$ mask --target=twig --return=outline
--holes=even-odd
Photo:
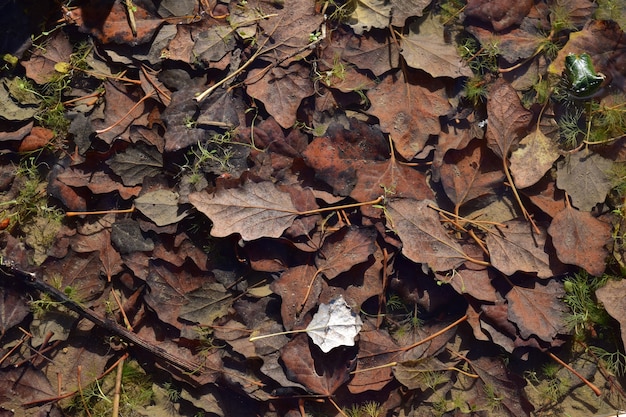
[[[128,342],[138,346],[172,366],[180,370],[187,372],[194,372],[202,368],[202,365],[192,363],[174,355],[161,348],[150,343],[144,340],[134,333],[129,331],[115,322],[101,317],[91,310],[83,307],[76,302],[68,298],[64,293],[44,282],[40,281],[35,273],[27,272],[8,265],[0,265],[0,275],[6,279],[11,277],[17,278],[26,285],[36,290],[44,292],[57,301],[62,302],[65,307],[77,313],[82,317],[86,318],[95,324],[117,335]]]
[[[555,361],[564,367],[576,376],[596,394],[596,396],[602,396],[602,391],[596,386],[575,370],[569,365],[563,361],[551,352],[547,352],[550,357]]]
[[[112,410],[112,417],[119,417],[119,411],[120,397],[122,378],[123,374],[124,358],[117,363],[117,370],[115,386],[113,401]]]

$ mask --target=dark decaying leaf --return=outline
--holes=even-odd
[[[141,144],[135,147],[128,148],[125,152],[117,154],[107,162],[113,172],[122,178],[122,182],[127,186],[132,186],[142,184],[144,177],[158,175],[163,167],[163,158],[161,153],[156,148]]]
[[[130,219],[121,219],[112,224],[111,235],[111,240],[120,253],[124,254],[136,252],[150,251],[154,249],[155,246],[152,240],[143,236],[141,230],[137,221]]]
[[[57,394],[42,371],[28,366],[24,366],[19,368],[6,368],[0,371],[0,398],[12,398],[16,396],[24,403],[55,398]]]
[[[97,119],[93,120],[93,127],[98,131],[98,137],[110,145],[116,140],[122,139],[129,140],[131,125],[145,126],[148,122],[146,107],[146,101],[139,102],[139,98],[130,93],[131,90],[121,83],[110,81],[105,82],[106,99],[105,108],[104,119]]]
[[[199,274],[193,274],[182,268],[175,268],[159,261],[151,261],[148,276],[146,282],[149,286],[149,290],[145,297],[145,299],[152,309],[157,312],[159,319],[175,327],[181,327],[182,323],[178,319],[182,308],[188,303],[187,298],[187,294],[200,288],[207,279],[207,277]]]
[[[8,287],[0,287],[0,337],[2,337],[9,329],[18,324],[30,313],[30,308],[26,303],[26,299],[16,291]]]
[[[466,257],[461,246],[449,236],[447,230],[442,226],[438,213],[428,206],[436,204],[428,200],[417,201],[410,199],[391,200],[387,206],[388,227],[395,231],[403,242],[402,253],[408,258],[417,263],[426,263],[433,271],[444,271],[453,269],[459,266],[465,261]]]
[[[76,300],[83,303],[96,299],[101,295],[105,285],[104,272],[103,267],[97,252],[84,253],[75,253],[71,250],[66,257],[61,259],[48,258],[43,265],[43,269],[45,272],[44,278],[49,283],[54,283],[64,290],[68,287],[74,288]]]
[[[409,389],[418,389],[427,390],[429,381],[428,378],[431,377],[433,372],[439,372],[448,370],[450,366],[442,362],[433,356],[429,356],[419,359],[406,361],[399,363],[393,367],[393,373],[395,378],[402,384]]]
[[[566,314],[570,313],[568,308],[562,300],[565,294],[562,284],[553,279],[546,284],[534,282],[527,286],[515,286],[507,293],[506,298],[509,303],[508,316],[510,321],[516,323],[522,337],[528,339],[533,335],[550,344],[558,334],[567,334],[565,319]]]
[[[244,240],[254,240],[263,237],[279,237],[292,224],[298,213],[288,193],[282,192],[273,184],[269,182],[253,183],[249,182],[238,188],[219,190],[211,196],[208,191],[193,193],[189,195],[189,200],[196,208],[212,220],[211,236],[224,237],[238,232]]]
[[[303,385],[309,390],[314,393],[326,396],[331,396],[340,387],[348,381],[356,363],[353,351],[349,350],[334,352],[330,355],[324,355],[317,348],[311,349],[307,335],[299,335],[294,338],[281,349],[281,358],[284,364],[288,378]]]
[[[566,264],[578,265],[592,275],[600,276],[604,271],[606,259],[609,253],[606,246],[609,242],[611,229],[610,225],[597,219],[587,212],[582,212],[572,207],[568,206],[554,217],[548,230],[560,261]]]
[[[215,319],[225,315],[228,311],[232,303],[232,297],[227,293],[225,288],[222,284],[205,282],[200,288],[189,292],[185,295],[186,301],[181,307],[179,317],[184,320],[202,325],[211,325]]]

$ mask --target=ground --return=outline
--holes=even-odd
[[[304,0],[135,0],[33,1],[1,1],[0,158],[0,312],[0,406],[6,415],[352,416],[588,416],[625,410],[626,291],[624,249],[626,177],[625,7],[620,1]]]

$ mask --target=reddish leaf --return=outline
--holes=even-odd
[[[55,398],[57,394],[42,371],[26,365],[25,367],[4,369],[0,372],[0,398],[5,399],[13,398],[17,396],[23,403],[38,401]]]
[[[626,297],[623,296],[626,294],[626,280],[621,280],[617,281],[613,280],[609,280],[606,285],[596,290],[596,294],[598,301],[602,303],[609,315],[619,322],[621,331],[621,337],[623,346],[626,346]]]
[[[36,48],[29,60],[22,63],[26,71],[26,76],[39,84],[44,84],[52,80],[55,75],[61,75],[54,69],[57,63],[69,63],[72,52],[72,45],[63,31],[56,31],[48,38],[45,48]]]
[[[129,23],[128,14],[125,3],[102,1],[89,1],[78,8],[72,9],[66,16],[80,26],[81,31],[90,33],[103,43],[126,43],[134,46],[150,41],[155,32],[164,21],[157,17],[155,12],[150,10],[151,4],[145,1],[135,1],[133,5],[133,13],[136,24],[136,36],[132,31]]]
[[[318,253],[315,261],[319,272],[323,273],[327,279],[332,279],[341,273],[348,271],[355,265],[365,262],[373,254],[376,249],[375,240],[376,236],[376,232],[370,229],[354,228],[346,228],[336,232],[326,239],[321,249]]]
[[[528,222],[515,220],[506,223],[506,228],[498,228],[487,236],[486,243],[490,254],[491,264],[497,269],[506,275],[512,275],[518,271],[536,273],[539,278],[549,278],[555,275],[550,264],[550,259],[545,247],[547,234],[544,230],[540,235],[534,235]]]
[[[611,237],[611,228],[608,224],[597,219],[587,212],[582,212],[569,206],[554,217],[548,230],[560,261],[567,264],[571,264],[581,267],[592,275],[599,276],[604,272],[606,266],[605,261],[609,253],[606,246]]]
[[[470,145],[463,149],[458,151],[453,150],[448,152],[444,158],[444,162],[440,169],[441,182],[447,195],[454,204],[457,210],[464,204],[474,199],[496,193],[502,184],[505,178],[504,173],[499,169],[495,170],[490,166],[488,158],[483,157],[484,149],[481,145],[482,141],[473,141]]]
[[[489,100],[487,105],[488,123],[486,135],[488,147],[502,159],[506,158],[511,150],[525,134],[532,117],[531,113],[523,107],[515,90],[503,79],[499,79],[491,87],[489,91]]]
[[[281,297],[281,315],[284,327],[288,330],[293,329],[299,318],[307,313],[317,305],[318,298],[322,290],[323,280],[319,279],[315,279],[310,290],[310,294],[306,299],[305,305],[301,307],[302,300],[305,299],[308,287],[302,283],[309,283],[318,270],[312,265],[302,265],[290,269],[281,274],[280,278],[271,284],[271,289]]]
[[[102,194],[111,193],[117,191],[122,199],[127,200],[138,195],[141,190],[141,186],[127,187],[117,181],[113,180],[110,175],[102,171],[90,172],[81,170],[74,167],[67,168],[57,176],[58,180],[71,187],[86,187],[95,194]]]
[[[404,79],[404,71],[386,76],[378,86],[367,93],[372,105],[368,112],[379,119],[382,130],[390,134],[399,154],[407,160],[413,159],[423,148],[430,136],[437,134],[441,131],[439,117],[448,113],[450,108],[443,81],[424,75],[419,77],[415,72],[410,72],[410,78]]]
[[[417,201],[410,199],[399,199],[390,201],[386,208],[388,215],[388,226],[396,232],[402,241],[402,253],[408,258],[415,262],[428,264],[429,267],[435,271],[442,271],[454,269],[463,263],[466,257],[460,245],[448,235],[447,231],[441,224],[439,214],[427,206],[436,204],[428,200]]]
[[[388,366],[382,366],[394,361],[398,353],[399,346],[389,335],[386,331],[377,329],[367,320],[359,336],[359,353],[357,359],[357,365],[353,379],[349,383],[348,388],[352,394],[356,394],[370,390],[380,390],[386,385],[393,380],[392,368]]]
[[[91,252],[87,254],[82,254],[69,251],[65,258],[57,260],[49,257],[42,266],[45,276],[46,281],[50,283],[54,283],[60,287],[62,291],[71,286],[76,292],[76,297],[79,302],[84,303],[88,305],[87,301],[93,300],[99,297],[104,290],[105,282],[101,277],[102,265],[96,252]]]
[[[316,177],[331,185],[335,193],[342,196],[346,196],[350,194],[355,186],[357,174],[364,165],[367,160],[379,160],[389,153],[387,142],[379,129],[353,119],[350,123],[350,131],[337,124],[330,125],[325,136],[316,138],[310,143],[303,154],[308,165],[314,168]]]
[[[564,317],[569,313],[569,309],[562,300],[565,295],[563,285],[555,280],[551,280],[545,285],[538,282],[533,282],[530,287],[520,286],[514,286],[506,295],[509,304],[508,313],[508,318],[517,325],[522,338],[528,339],[533,335],[548,343],[552,343],[558,334],[567,334],[567,327]]]
[[[465,14],[469,17],[474,17],[492,24],[495,31],[502,31],[514,25],[521,23],[524,17],[526,17],[530,11],[533,4],[532,0],[501,0],[497,1],[487,0],[470,0],[466,7]]]
[[[48,129],[41,127],[37,126],[32,129],[29,135],[24,138],[21,143],[18,149],[19,152],[27,152],[42,148],[48,144],[55,136],[54,132]]]
[[[307,336],[302,334],[295,337],[281,349],[281,358],[284,364],[288,378],[305,386],[312,392],[329,397],[350,378],[350,373],[354,368],[356,362],[351,350],[339,351],[324,355],[316,348],[311,350]]]
[[[214,195],[209,195],[208,190],[189,194],[189,201],[200,211],[212,220],[211,236],[224,237],[238,232],[244,240],[253,240],[263,237],[279,237],[292,224],[298,213],[288,193],[280,191],[270,182],[253,183],[249,182],[239,188],[225,189],[218,190]]]
[[[291,128],[297,120],[296,114],[302,100],[314,94],[314,90],[310,75],[310,70],[305,66],[299,63],[293,63],[288,68],[274,67],[269,71],[263,68],[251,70],[246,80],[248,94],[264,103],[267,110],[283,128]]]
[[[94,233],[89,235],[79,235],[72,243],[72,247],[76,252],[83,253],[87,252],[98,251],[99,258],[102,264],[102,270],[106,273],[107,279],[110,283],[111,277],[119,273],[123,270],[122,265],[122,260],[120,254],[111,246],[111,232],[107,228],[98,233]]]

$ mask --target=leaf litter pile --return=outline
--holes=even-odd
[[[519,1],[335,0],[162,0],[88,1],[43,5],[39,17],[32,2],[0,2],[4,27],[0,111],[2,264],[0,397],[4,415],[217,415],[298,416],[587,415],[624,408],[626,297],[624,244],[626,177],[626,40],[623,2],[612,0]],[[563,399],[576,395],[580,402],[571,405]]]

